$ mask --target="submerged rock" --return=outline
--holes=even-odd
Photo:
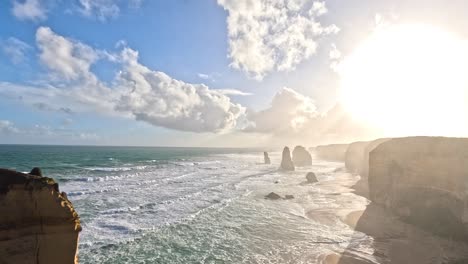
[[[293,151],[292,154],[292,160],[295,166],[311,166],[312,164],[312,158],[310,153],[302,146],[296,146]]]
[[[285,198],[283,198],[287,200],[294,199],[294,196],[292,195],[285,195]]]
[[[265,199],[276,200],[283,198],[279,195],[273,192],[269,193],[269,194],[265,196]]]
[[[78,215],[69,200],[63,194],[58,191],[58,185],[53,179],[41,176],[40,170],[35,168],[30,175],[0,168],[0,263],[43,263],[58,264],[77,263],[77,254],[78,237],[81,227]]]
[[[295,169],[294,165],[291,158],[290,151],[288,147],[284,147],[282,154],[282,158],[280,168],[281,170],[294,171]]]
[[[307,182],[310,183],[314,183],[319,181],[317,179],[315,173],[311,172],[308,172],[306,175]]]
[[[267,164],[271,164],[271,161],[269,157],[267,152],[264,152],[264,163]]]

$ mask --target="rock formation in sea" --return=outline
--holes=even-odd
[[[306,179],[308,183],[314,183],[319,181],[317,179],[315,173],[311,172],[308,172],[306,175]]]
[[[273,192],[269,193],[269,194],[265,196],[265,199],[273,200],[277,200],[282,198],[281,196]]]
[[[0,169],[0,263],[39,263],[58,264],[77,263],[77,254],[78,237],[81,227],[78,215],[64,193],[59,192],[58,184],[52,178],[42,177],[39,169],[34,169],[30,175],[5,169]]]
[[[378,145],[369,155],[369,189],[370,199],[374,202],[390,209],[404,220],[437,234],[460,239],[468,239],[468,139],[462,138],[420,137],[410,137],[392,139]]]
[[[315,149],[315,154],[316,152],[318,158],[325,160],[333,161],[337,161],[344,162],[345,160],[346,152],[348,148],[349,144],[332,144],[330,145],[325,145],[317,146]]]
[[[294,171],[295,169],[293,162],[291,158],[290,151],[288,147],[284,147],[282,154],[282,158],[280,168],[281,170]]]
[[[294,165],[299,167],[304,166],[311,166],[312,164],[312,158],[310,153],[302,146],[296,146],[293,151],[292,154],[292,160]]]
[[[271,161],[267,152],[264,152],[264,163],[267,164],[271,164]]]

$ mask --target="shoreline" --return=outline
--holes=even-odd
[[[357,210],[349,213],[341,220],[356,232],[363,233],[373,238],[374,256],[376,262],[363,259],[358,256],[350,250],[346,250],[340,253],[335,252],[324,257],[323,264],[356,264],[383,263],[402,264],[406,263],[419,264],[439,263],[456,264],[468,263],[468,243],[461,241],[457,241],[437,236],[412,225],[399,220],[397,216],[379,206],[372,202],[367,205],[365,210]],[[354,185],[350,187],[356,195],[368,198],[368,188],[366,184],[366,179],[361,177]]]

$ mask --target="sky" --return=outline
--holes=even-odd
[[[388,57],[379,57],[382,53],[409,57],[421,46],[411,47],[426,30],[403,25],[426,25],[448,34],[446,43],[438,44],[436,30],[430,30],[421,45],[432,48],[422,55],[427,63],[417,59],[415,67],[436,61],[439,68],[425,70],[421,75],[453,67],[462,68],[466,48],[464,43],[468,36],[468,22],[465,18],[468,7],[465,1],[341,0],[320,1],[306,0],[77,0],[4,0],[0,5],[0,144],[54,144],[99,145],[249,147],[301,144],[308,145],[345,142],[382,136],[425,134],[468,136],[466,128],[457,126],[465,116],[465,81],[458,78],[464,74],[450,69],[430,96],[424,96],[427,90],[414,90],[412,97],[399,106],[398,99],[407,94],[406,83],[416,87],[434,82],[430,79],[384,85],[377,80],[368,81],[369,74],[389,79],[402,60],[386,68]],[[375,100],[365,98],[372,91],[381,94],[392,90],[396,95]],[[395,37],[383,44],[377,40],[379,32],[395,32]],[[455,122],[445,124],[446,130],[437,129],[437,121],[447,120],[447,114],[454,118]],[[420,98],[425,98],[420,111],[407,115]],[[361,61],[374,53],[367,50],[375,52],[373,65],[363,65]],[[447,55],[454,60],[441,60],[452,46],[460,53]],[[376,114],[397,129],[380,126]],[[442,93],[452,96],[439,96],[447,83],[454,89]],[[423,119],[422,125],[412,127],[415,119]],[[462,98],[454,107],[448,107],[455,98]],[[364,54],[357,52],[371,40]],[[386,69],[374,73],[373,68]],[[457,82],[444,82],[449,79]]]

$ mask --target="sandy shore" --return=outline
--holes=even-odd
[[[377,263],[408,264],[427,264],[438,263],[457,264],[468,263],[468,243],[461,242],[435,236],[412,225],[403,222],[399,220],[393,215],[380,207],[371,203],[364,211],[356,211],[348,214],[343,221],[351,227],[357,232],[362,232],[374,238],[374,256]],[[362,259],[350,250],[347,250],[339,254],[331,254],[326,257],[323,263],[328,264],[349,264],[376,263]],[[361,195],[368,193],[365,186],[362,181],[355,185],[356,194]]]

